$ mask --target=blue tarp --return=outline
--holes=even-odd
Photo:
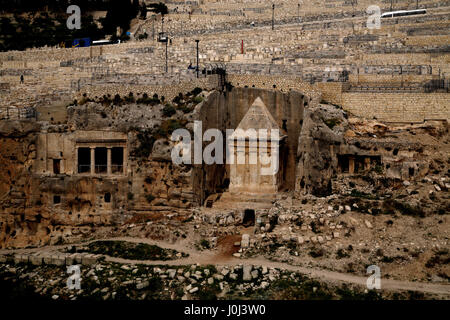
[[[79,39],[74,39],[72,45],[73,49],[75,47],[89,47],[91,46],[91,42],[90,38],[81,38]]]

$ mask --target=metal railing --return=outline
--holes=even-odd
[[[108,171],[107,165],[95,165],[94,168],[94,172],[97,174],[106,174]],[[120,174],[124,172],[123,171],[124,165],[112,164],[111,167],[111,173],[116,174],[116,173]],[[78,173],[87,173],[87,174],[91,173],[91,165],[78,165]]]
[[[111,172],[114,173],[123,173],[123,170],[124,166],[122,165],[112,164],[111,167]]]
[[[91,166],[89,165],[78,165],[78,173],[90,173],[91,169],[90,171]]]
[[[107,173],[107,165],[95,165],[95,173]]]

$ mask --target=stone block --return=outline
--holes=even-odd
[[[253,266],[251,265],[244,265],[243,268],[243,281],[250,281],[252,278],[251,272],[253,268]]]
[[[76,260],[77,254],[78,253],[74,253],[69,255],[66,257],[66,265],[68,265],[68,266],[77,264]]]
[[[200,289],[197,287],[195,287],[191,289],[190,288],[189,293],[194,293],[198,291]]]
[[[15,254],[14,257],[14,263],[17,264],[21,262],[21,255],[19,254]]]
[[[174,277],[175,279],[176,271],[175,269],[174,269],[168,269],[167,271],[169,278],[173,279]]]
[[[98,259],[98,256],[93,254],[87,254],[82,257],[82,259],[81,263],[84,265],[91,265],[96,263]]]
[[[243,248],[248,248],[250,243],[250,235],[246,234],[244,234],[242,235],[241,246]]]
[[[53,254],[51,258],[51,263],[58,266],[64,266],[65,264],[65,255],[59,254]]]
[[[149,286],[149,281],[144,281],[136,284],[136,289],[140,290]]]
[[[28,263],[29,261],[29,254],[22,253],[20,254],[21,253],[14,255],[14,263]]]
[[[42,265],[43,261],[43,256],[39,253],[35,253],[37,254],[30,255],[29,258],[29,262],[33,264],[34,265]]]
[[[51,265],[52,263],[52,255],[49,253],[45,253],[42,255],[43,259],[43,263],[46,264]]]

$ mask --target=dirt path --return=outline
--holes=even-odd
[[[232,256],[224,257],[223,250],[213,251],[200,251],[190,246],[187,239],[175,244],[170,244],[165,242],[148,239],[124,237],[119,237],[115,238],[101,239],[106,240],[124,241],[157,245],[163,248],[172,249],[182,252],[188,253],[189,257],[176,260],[166,261],[144,260],[130,260],[105,256],[105,261],[126,264],[163,265],[175,266],[189,264],[234,266],[239,265],[252,265],[265,266],[271,268],[277,268],[301,273],[310,277],[319,279],[323,281],[351,283],[357,285],[366,286],[367,277],[360,276],[332,271],[303,267],[280,262],[274,262],[261,257],[246,259],[239,259]],[[387,279],[381,278],[381,288],[384,290],[396,290],[415,291],[435,294],[444,295],[450,298],[450,285],[442,284],[425,283]],[[0,250],[0,253],[23,253],[32,252],[53,251],[64,248],[71,245],[84,245],[99,240],[93,240],[82,243],[62,245],[58,246],[50,246],[30,249]]]

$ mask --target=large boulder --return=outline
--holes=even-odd
[[[332,154],[333,149],[344,143],[344,134],[348,125],[345,112],[341,109],[331,105],[325,105],[321,104],[316,107],[311,107],[304,110],[304,119],[303,124],[299,138],[298,153],[298,173],[296,179],[296,191],[300,193],[311,193],[317,196],[326,196],[332,193],[331,178],[333,174],[333,170],[337,165]]]

